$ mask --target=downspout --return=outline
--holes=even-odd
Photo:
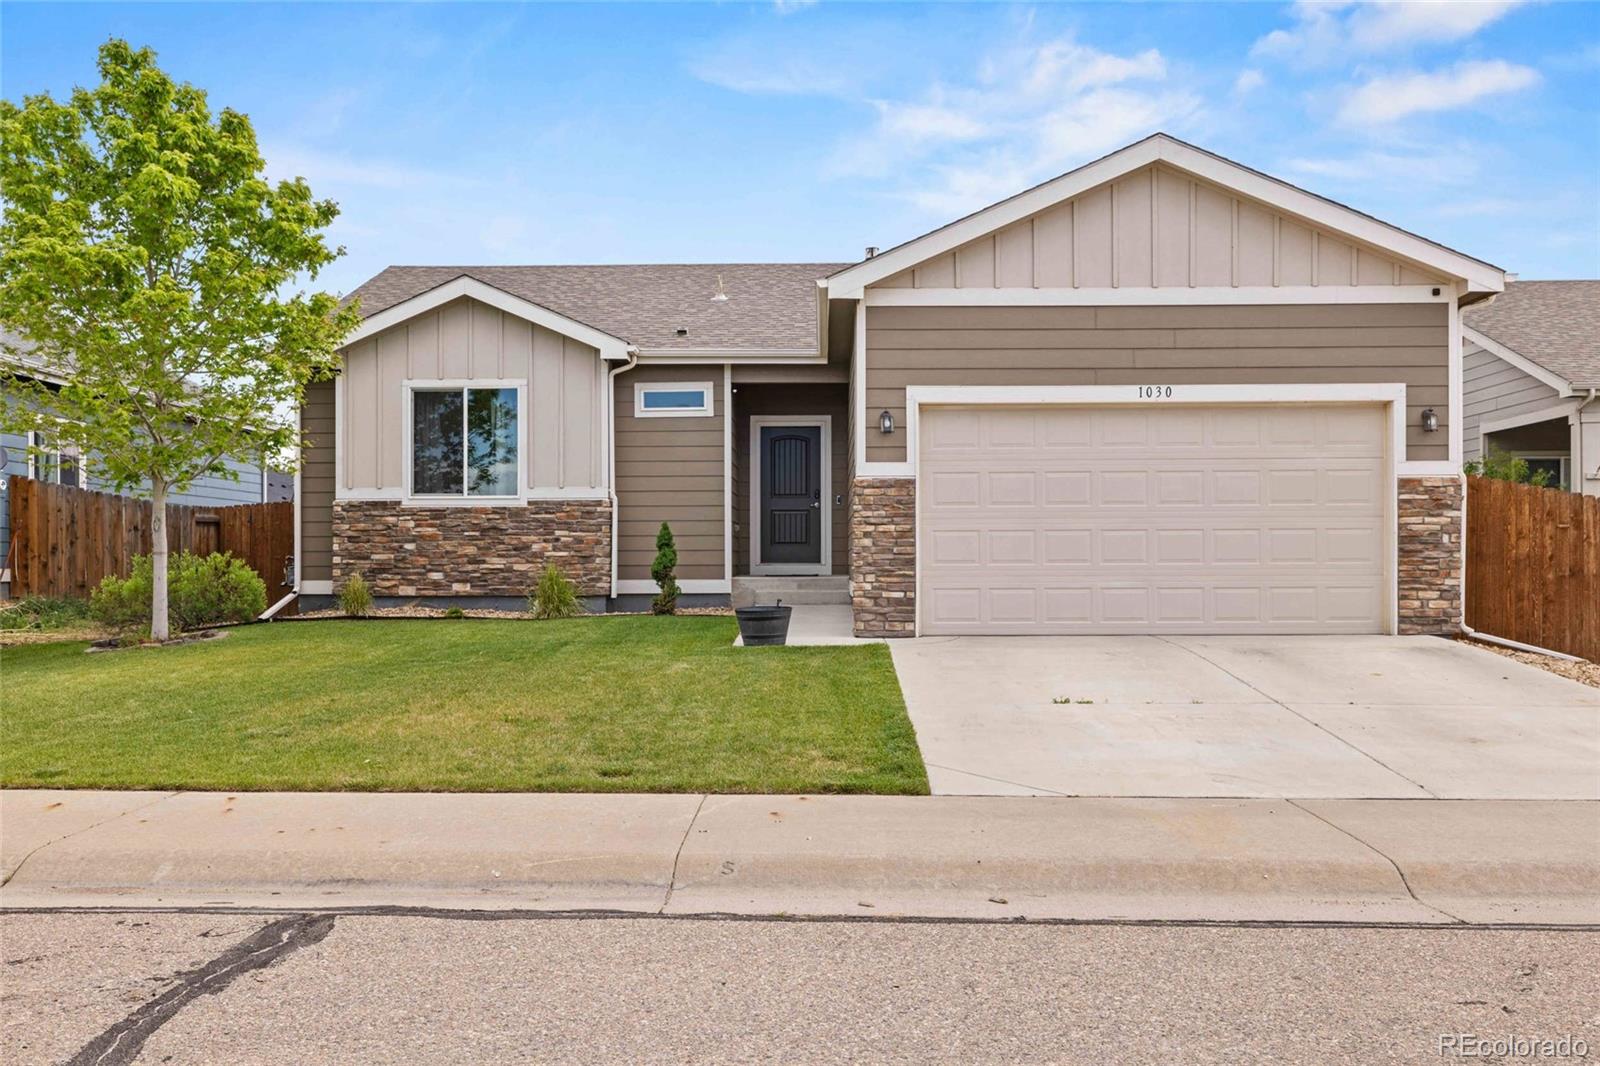
[[[638,365],[638,348],[630,345],[627,349],[627,362],[609,371],[607,379],[606,405],[607,459],[607,492],[610,505],[610,594],[613,599],[617,596],[619,559],[619,501],[616,490],[616,459],[617,441],[615,423],[615,394],[616,378]]]

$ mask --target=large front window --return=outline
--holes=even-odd
[[[490,387],[465,387],[445,389],[417,388],[412,393],[412,494],[416,496],[512,497],[518,495],[518,389]]]

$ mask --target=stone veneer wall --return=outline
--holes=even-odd
[[[1453,634],[1459,632],[1463,617],[1463,480],[1459,476],[1403,478],[1398,481],[1398,621],[1401,634]]]
[[[547,561],[555,563],[577,587],[579,596],[604,596],[610,593],[611,503],[605,499],[532,500],[525,506],[462,506],[410,507],[394,501],[335,501],[332,522],[332,566],[335,588],[352,573],[360,571],[377,596],[526,596]]]
[[[857,478],[852,482],[849,537],[851,592],[855,635],[863,637],[913,637],[915,629],[915,481],[910,478]]]

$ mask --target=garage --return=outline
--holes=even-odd
[[[919,631],[924,634],[1379,633],[1389,631],[1392,478],[1387,407],[1379,404],[1277,404],[1028,406],[925,407],[919,415],[917,493]]]

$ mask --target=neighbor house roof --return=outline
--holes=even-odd
[[[1463,324],[1555,374],[1576,388],[1600,387],[1600,280],[1551,280],[1510,282],[1503,293],[1490,300],[1463,310]]]
[[[817,280],[840,267],[834,263],[692,264],[532,266],[390,266],[349,294],[360,299],[362,317],[370,317],[457,279],[470,278],[649,351],[769,351],[816,352],[818,345]]]

